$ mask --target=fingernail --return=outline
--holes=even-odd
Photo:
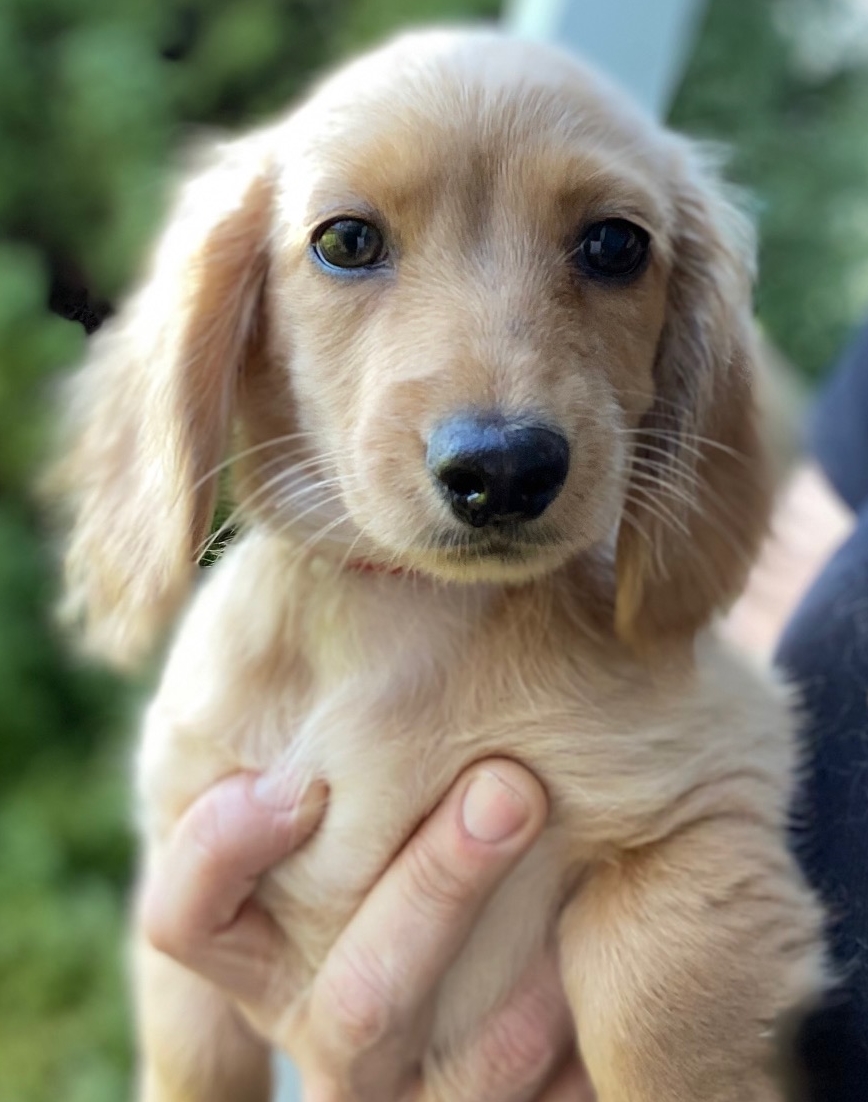
[[[266,773],[259,776],[254,783],[253,788],[254,797],[263,805],[274,811],[292,813],[297,825],[303,828],[312,828],[321,817],[328,800],[328,786],[320,779],[314,780],[304,791],[300,792],[296,779],[284,773]]]
[[[518,791],[507,784],[493,770],[484,770],[475,777],[465,793],[462,808],[462,820],[467,833],[477,840],[489,844],[503,842],[517,832],[528,820],[529,808],[525,799]]]
[[[280,810],[291,810],[298,804],[301,795],[296,778],[285,772],[279,771],[262,773],[255,781],[253,787],[253,793],[258,802],[271,809]]]
[[[327,785],[324,781],[317,779],[305,790],[298,804],[297,817],[299,823],[303,826],[312,828],[314,824],[318,823],[324,812],[328,801],[329,790]]]

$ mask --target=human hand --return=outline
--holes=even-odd
[[[524,769],[511,761],[491,760],[469,768],[389,866],[329,954],[300,1010],[288,1011],[296,996],[290,947],[279,928],[252,898],[259,877],[303,843],[319,821],[327,793],[316,785],[289,807],[277,808],[257,798],[254,776],[245,773],[226,779],[205,793],[182,818],[158,866],[152,870],[143,900],[143,929],[155,946],[232,995],[273,1045],[290,1053],[298,1065],[309,1102],[433,1102],[435,1088],[418,1071],[427,1046],[432,1000],[437,984],[461,948],[486,900],[542,831],[548,806],[540,784]],[[445,1072],[451,1102],[592,1102],[593,1094],[573,1052],[573,1029],[553,960],[538,960],[464,1053]]]
[[[724,634],[741,648],[764,661],[770,660],[787,623],[811,585],[835,550],[843,543],[855,525],[855,517],[840,500],[817,465],[806,463],[797,469],[781,493],[773,514],[770,534],[752,571],[744,592],[722,624]]]

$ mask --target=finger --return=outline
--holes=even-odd
[[[466,1054],[448,1072],[450,1079],[449,1097],[459,1102],[523,1102],[538,1098],[544,1084],[548,1082],[574,1043],[575,1031],[554,960],[548,959],[534,961],[504,1006],[499,1008],[484,1022],[480,1032],[472,1041]]]
[[[536,1102],[596,1102],[596,1096],[585,1068],[576,1057],[572,1057]]]
[[[408,1066],[414,1055],[402,1041],[418,1029],[418,1021],[436,985],[463,944],[484,901],[541,832],[547,813],[547,801],[541,785],[529,772],[512,761],[497,759],[473,767],[458,781],[444,801],[416,833],[377,884],[331,952],[312,990],[309,1012],[311,1034],[318,1043],[320,1059],[336,1073],[352,1071],[358,1081],[380,1085],[379,1097],[387,1097],[383,1079],[398,1066]],[[371,1086],[366,1096],[378,1097],[376,1086]]]
[[[239,997],[254,998],[257,986],[268,980],[268,963],[279,956],[284,941],[272,919],[250,900],[260,876],[300,845],[316,826],[324,808],[325,787],[317,782],[299,798],[277,807],[258,797],[254,774],[237,774],[215,785],[191,806],[179,822],[169,842],[149,871],[140,915],[145,936],[158,949]]]

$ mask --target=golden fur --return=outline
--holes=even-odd
[[[212,520],[220,463],[230,449],[246,532],[204,580],[181,624],[146,724],[139,771],[146,850],[156,853],[184,808],[215,779],[240,768],[286,773],[287,784],[322,776],[331,788],[328,816],[312,842],[264,881],[260,894],[289,935],[300,975],[310,975],[399,845],[467,764],[492,752],[525,761],[547,785],[553,810],[547,831],[494,897],[438,993],[429,1071],[445,1101],[453,1094],[442,1069],[545,941],[559,937],[564,979],[599,1102],[770,1102],[784,1097],[773,1071],[779,1016],[810,1002],[823,983],[818,911],[784,846],[794,767],[793,725],[783,693],[750,670],[704,629],[739,593],[765,527],[770,485],[753,415],[752,235],[695,146],[655,125],[570,57],[485,32],[434,32],[404,37],[336,74],[289,117],[220,148],[184,190],[142,288],[95,340],[91,360],[73,382],[73,441],[57,481],[71,498],[75,522],[67,559],[70,614],[83,618],[90,643],[120,662],[138,658],[184,600]],[[565,487],[518,551],[469,541],[434,490],[425,465],[425,439],[440,418],[469,407],[540,415],[566,432],[573,456]],[[233,1032],[220,994],[144,945],[139,986],[147,1102],[219,1102],[264,1097],[262,1054]],[[577,276],[567,254],[583,224],[626,216],[652,234],[651,262],[640,278],[614,289]],[[315,226],[338,214],[376,219],[391,241],[393,264],[375,276],[335,278],[315,265],[308,246]],[[401,574],[346,569],[353,560],[403,569]]]

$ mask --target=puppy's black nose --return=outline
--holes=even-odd
[[[560,492],[569,469],[569,445],[564,436],[542,425],[514,421],[492,414],[462,414],[440,424],[429,437],[427,452],[428,468],[458,518],[474,527],[532,520],[540,516]]]

